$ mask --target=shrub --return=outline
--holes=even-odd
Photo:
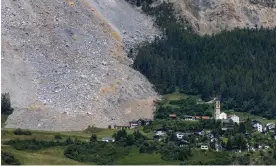
[[[92,134],[90,138],[90,142],[96,142],[97,140],[97,136],[94,134]]]
[[[62,139],[62,138],[60,134],[56,134],[55,137],[55,139]]]
[[[89,133],[97,133],[102,131],[104,129],[98,128],[94,126],[90,127],[92,126],[88,126],[88,128],[84,130],[84,132]]]
[[[19,128],[17,129],[13,132],[15,135],[31,135],[32,133],[28,130],[23,130]]]

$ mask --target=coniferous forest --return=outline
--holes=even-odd
[[[230,32],[224,31],[215,35],[210,35],[200,36],[191,31],[190,28],[184,26],[175,16],[172,9],[172,5],[164,3],[158,7],[152,8],[144,4],[142,8],[145,13],[156,17],[156,25],[161,29],[163,34],[150,43],[144,43],[137,47],[134,64],[134,68],[138,70],[148,78],[155,86],[157,91],[162,94],[169,93],[179,90],[181,92],[191,94],[200,94],[203,99],[207,100],[219,96],[224,104],[224,109],[233,109],[236,111],[242,111],[271,118],[276,118],[276,29],[266,29],[262,28],[256,29],[235,29]]]

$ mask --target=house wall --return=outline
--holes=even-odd
[[[206,146],[202,145],[201,148],[201,149],[206,150],[208,150],[208,146]]]
[[[263,126],[262,125],[258,123],[256,126],[258,131],[261,132],[263,131]]]
[[[237,116],[231,116],[231,120],[232,119],[234,123],[238,123],[239,125],[239,117]]]
[[[219,118],[222,119],[227,119],[227,114],[223,112],[223,113],[220,114]]]

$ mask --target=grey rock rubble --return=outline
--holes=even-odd
[[[104,127],[117,124],[127,124],[130,120],[140,118],[152,118],[154,107],[154,101],[158,96],[149,82],[143,75],[126,65],[130,63],[126,57],[123,48],[128,49],[138,42],[151,38],[158,33],[152,26],[150,19],[123,1],[117,1],[105,0],[101,1],[91,0],[67,0],[63,1],[53,0],[4,0],[2,6],[2,92],[10,92],[12,103],[15,110],[13,114],[8,117],[6,128],[26,128],[30,129],[64,131],[73,130],[83,130],[89,125],[94,125],[98,127]]]
[[[97,10],[107,19],[110,25],[120,33],[123,38],[124,46],[126,51],[128,51],[132,48],[138,43],[145,40],[149,41],[153,40],[156,35],[158,35],[158,33],[157,29],[153,26],[153,22],[151,18],[146,15],[141,13],[141,11],[137,8],[135,8],[128,3],[125,2],[125,0],[91,0],[91,2],[96,9]]]

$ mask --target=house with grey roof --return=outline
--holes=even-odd
[[[104,137],[103,139],[102,137],[102,141],[107,142],[115,142],[115,138],[111,137]]]

